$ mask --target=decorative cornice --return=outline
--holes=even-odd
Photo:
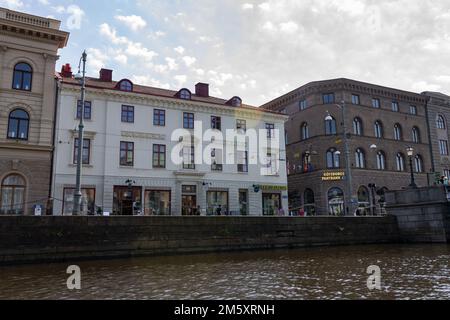
[[[135,138],[147,139],[158,140],[165,140],[166,138],[166,136],[164,135],[151,133],[135,132],[126,131],[122,131],[121,134],[122,137]]]
[[[50,152],[53,151],[53,147],[51,146],[44,146],[32,145],[17,143],[0,143],[0,149],[16,149],[21,150],[40,151],[46,151]]]
[[[375,97],[383,97],[395,100],[404,101],[411,103],[425,104],[427,99],[418,93],[410,92],[392,88],[384,87],[373,84],[366,83],[348,79],[336,79],[334,80],[327,80],[316,82],[312,82],[298,88],[293,91],[282,96],[262,106],[264,108],[270,110],[275,110],[284,107],[293,102],[295,102],[311,94],[324,93],[328,91],[342,90],[343,91],[352,91],[356,93],[360,93],[373,95]]]

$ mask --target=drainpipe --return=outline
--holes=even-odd
[[[434,174],[436,170],[435,165],[433,151],[431,136],[431,125],[430,121],[428,108],[429,108],[428,104],[431,99],[432,98],[425,95],[426,99],[425,109],[426,113],[427,129],[428,138],[430,153],[431,165],[432,171]],[[430,179],[428,174],[427,180],[428,178],[428,183],[429,187],[431,185],[431,181],[429,181]]]
[[[56,136],[56,126],[58,110],[59,95],[60,87],[60,83],[58,79],[55,79],[55,88],[56,86],[55,94],[55,98],[54,115],[53,119],[52,138],[53,146],[51,154],[51,164],[50,179],[49,190],[48,203],[52,204],[51,208],[52,210],[49,214],[48,209],[48,204],[47,207],[47,215],[53,215],[53,211],[54,201],[52,198],[53,186],[55,178],[54,175],[54,164],[55,158]]]

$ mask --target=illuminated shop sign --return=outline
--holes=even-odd
[[[322,181],[339,181],[344,180],[345,176],[345,172],[324,172],[323,176],[322,177]]]

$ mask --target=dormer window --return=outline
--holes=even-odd
[[[131,81],[127,80],[122,80],[118,83],[117,87],[119,90],[128,92],[132,92],[133,90],[133,85]]]
[[[181,89],[179,92],[179,98],[182,99],[187,100],[191,100],[191,92],[187,89]]]
[[[230,105],[234,107],[241,107],[242,105],[242,99],[238,97],[233,97],[233,98],[229,100],[226,104]]]

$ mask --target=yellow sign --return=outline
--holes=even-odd
[[[324,172],[323,176],[322,177],[322,181],[338,181],[343,180],[345,176],[345,172]]]
[[[265,191],[271,190],[276,191],[287,191],[288,189],[288,187],[286,186],[279,186],[265,185],[261,185],[260,188]]]

